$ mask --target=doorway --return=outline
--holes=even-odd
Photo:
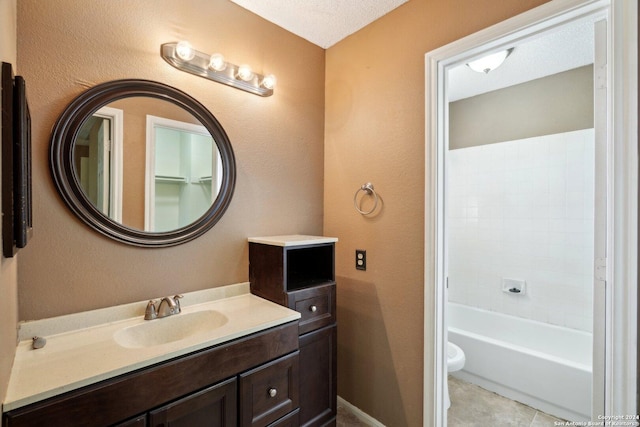
[[[222,158],[212,137],[204,126],[155,116],[147,115],[146,152],[145,231],[162,232],[180,228],[197,220],[208,210],[219,194],[222,182]]]
[[[520,408],[524,425],[532,417],[554,416],[561,420],[584,421],[591,420],[593,348],[605,348],[602,333],[593,338],[593,325],[604,323],[603,306],[593,313],[595,235],[604,236],[604,221],[597,221],[601,228],[595,234],[595,160],[601,162],[597,170],[604,170],[606,156],[595,156],[594,83],[595,25],[607,25],[595,16],[541,34],[533,40],[511,46],[504,63],[489,72],[476,72],[464,63],[448,71],[448,114],[449,128],[445,158],[445,260],[447,283],[447,342],[460,347],[468,363],[450,375],[464,382],[453,390],[478,390],[464,386],[468,382],[512,400],[498,400],[491,415],[507,418]],[[480,390],[460,396],[448,412],[449,425],[477,422],[484,410],[473,406],[483,395]],[[514,405],[511,401],[521,402],[538,411]],[[598,372],[604,369],[601,358]],[[605,201],[605,193],[596,199]]]
[[[105,215],[116,221],[122,221],[122,168],[123,124],[123,110],[109,107],[102,107],[89,117],[80,129],[75,146],[75,167],[81,187],[92,204]]]
[[[636,178],[637,157],[615,160],[617,153],[635,150],[635,136],[629,134],[614,140],[615,122],[613,97],[622,95],[614,89],[624,84],[610,72],[614,64],[625,65],[621,59],[625,44],[625,30],[636,33],[637,21],[623,23],[623,9],[630,7],[628,2],[594,2],[553,2],[427,54],[427,129],[425,275],[425,425],[446,425],[446,411],[444,403],[447,334],[445,324],[447,308],[447,277],[449,270],[447,225],[447,148],[450,140],[448,106],[450,92],[448,77],[449,71],[476,58],[539,38],[545,33],[557,32],[577,22],[603,20],[610,25],[603,29],[600,54],[605,60],[601,71],[596,60],[595,72],[596,87],[603,87],[606,93],[596,107],[595,132],[603,142],[601,151],[593,150],[602,166],[598,170],[604,174],[594,190],[607,197],[595,219],[602,218],[602,232],[594,232],[595,256],[591,256],[594,273],[592,279],[602,282],[593,298],[595,313],[603,313],[593,321],[594,346],[593,359],[594,372],[591,416],[594,420],[609,415],[635,412],[635,383],[630,382],[635,376],[636,351],[632,344],[634,334],[623,335],[622,324],[635,325],[635,287],[627,279],[636,277],[637,264],[629,262],[612,263],[614,259],[623,260],[635,259],[635,222],[621,222],[620,214],[637,219],[637,203],[623,194],[635,194],[638,180],[615,181],[616,174],[631,175]],[[521,287],[526,282],[515,277],[513,283]],[[628,207],[627,211],[613,210],[615,205]],[[428,407],[434,407],[433,418],[429,417]],[[618,126],[630,126],[628,122],[624,123],[618,118]],[[627,11],[626,15],[636,16],[637,11]],[[628,380],[614,383],[613,378]]]

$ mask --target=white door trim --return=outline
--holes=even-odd
[[[110,107],[102,107],[93,114],[96,116],[111,119],[111,145],[110,149],[111,153],[110,172],[110,211],[108,215],[115,221],[121,223],[122,219],[123,191],[123,120],[123,110]]]
[[[594,145],[595,151],[594,192],[594,255],[593,308],[593,343],[606,343],[610,336],[611,322],[603,321],[602,315],[606,318],[607,311],[611,309],[610,304],[611,299],[608,290],[606,272],[608,248],[607,239],[609,230],[607,228],[608,207],[607,200],[610,196],[608,184],[610,180],[607,175],[609,164],[605,161],[597,161],[597,159],[610,159],[609,153],[607,117],[608,104],[607,69],[608,60],[607,31],[608,21],[605,19],[595,22],[594,65]],[[606,369],[592,369],[592,385],[600,384],[604,386],[592,388],[592,418],[597,419],[598,414],[604,414],[606,397],[605,393],[607,379],[606,375]],[[598,346],[594,345],[593,349],[592,366],[605,366],[609,358],[605,352],[611,345]]]
[[[608,335],[605,374],[605,412],[602,416],[636,414],[637,302],[638,188],[637,51],[637,3],[624,0],[554,0],[539,7],[428,53],[425,58],[426,79],[425,216],[424,359],[423,426],[441,426],[446,424],[446,411],[443,398],[445,355],[444,307],[445,303],[444,181],[443,156],[447,137],[448,119],[446,115],[446,69],[466,62],[469,58],[501,49],[535,36],[542,31],[594,14],[608,15],[608,64],[607,77],[609,90],[607,111],[608,123],[608,195],[607,264],[608,302],[607,319]]]

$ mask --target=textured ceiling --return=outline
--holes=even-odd
[[[409,0],[230,0],[242,7],[287,30],[325,49],[331,46]]]
[[[464,64],[449,70],[449,100],[453,101],[525,82],[593,63],[594,36],[593,19],[573,24],[516,45],[514,51],[499,68],[487,74],[474,72]],[[409,0],[230,0],[238,5],[287,30],[319,46],[326,49],[401,5]]]

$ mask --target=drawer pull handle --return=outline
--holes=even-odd
[[[315,305],[311,305],[313,306],[310,306],[309,310],[312,312],[316,312],[317,310],[317,306]]]
[[[269,396],[272,398],[276,396],[277,394],[277,390],[274,388],[270,388],[268,391]]]

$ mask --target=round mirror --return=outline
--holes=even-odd
[[[124,243],[148,247],[162,247],[176,245],[196,238],[211,228],[225,212],[231,200],[235,184],[235,159],[230,142],[221,125],[205,107],[186,93],[161,83],[144,80],[119,80],[101,84],[89,89],[72,101],[59,118],[53,130],[50,154],[50,164],[55,185],[66,203],[77,216],[100,233]]]

